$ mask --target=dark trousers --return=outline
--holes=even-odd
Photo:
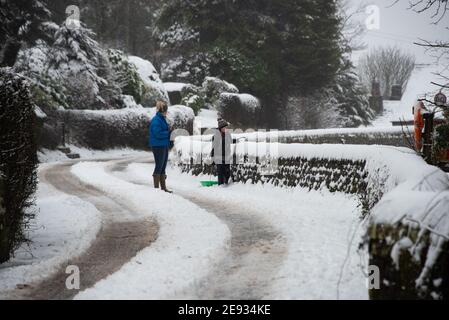
[[[155,163],[155,167],[154,174],[163,175],[167,174],[166,173],[166,168],[168,163],[169,149],[168,147],[153,147],[152,150],[154,155]]]
[[[217,166],[216,164],[217,170],[218,180],[218,184],[221,185],[228,184],[231,174],[230,164],[218,164]]]

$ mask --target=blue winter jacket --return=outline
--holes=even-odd
[[[149,133],[150,137],[149,136],[150,147],[170,147],[170,133],[168,124],[165,118],[162,114],[158,112],[155,117],[151,120]]]

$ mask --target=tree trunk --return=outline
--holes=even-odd
[[[19,41],[13,40],[9,40],[6,44],[3,56],[0,65],[3,67],[13,67],[17,59],[18,54],[21,48],[22,43]]]

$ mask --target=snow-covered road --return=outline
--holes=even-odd
[[[117,271],[140,251],[151,244],[157,237],[159,227],[156,221],[150,218],[142,219],[136,219],[135,214],[124,204],[112,199],[98,189],[83,183],[70,172],[73,163],[50,166],[40,172],[40,183],[50,184],[60,191],[79,198],[94,205],[102,214],[101,228],[87,250],[79,256],[69,257],[56,272],[46,279],[23,288],[14,292],[15,298],[47,300],[72,299],[78,291],[67,290],[65,281],[68,276],[66,272],[66,266],[77,266],[82,272],[81,290],[89,288],[102,279]]]
[[[216,269],[195,286],[183,291],[177,298],[254,299],[368,299],[368,294],[362,269],[366,263],[366,256],[360,256],[357,249],[364,230],[356,200],[346,195],[314,192],[310,192],[300,189],[282,189],[270,186],[257,186],[236,184],[226,188],[202,188],[198,182],[202,179],[207,180],[211,177],[194,177],[182,174],[176,169],[169,169],[170,187],[175,190],[176,195],[181,196],[218,217],[227,225],[231,232],[231,245],[226,255]],[[151,173],[154,166],[150,163],[141,163],[142,159],[128,160],[110,168],[110,172],[119,178],[131,183],[145,186],[151,189]]]
[[[355,199],[346,195],[314,192],[298,189],[281,189],[270,186],[234,184],[226,188],[201,188],[199,182],[202,178],[182,174],[175,168],[169,169],[169,185],[176,193],[169,195],[153,189],[151,183],[152,162],[150,158],[139,155],[119,159],[52,165],[42,172],[42,182],[50,184],[66,193],[91,203],[102,213],[103,227],[84,255],[72,258],[69,262],[80,267],[82,274],[82,290],[68,292],[63,286],[66,275],[63,267],[42,282],[32,284],[25,290],[15,291],[16,297],[34,298],[93,299],[359,299],[368,299],[368,294],[362,269],[366,259],[357,252],[358,243],[364,231]],[[129,237],[124,232],[134,236]]]

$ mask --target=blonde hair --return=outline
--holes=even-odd
[[[168,106],[166,102],[164,101],[157,101],[156,106],[156,110],[161,113],[166,113],[168,110]]]

